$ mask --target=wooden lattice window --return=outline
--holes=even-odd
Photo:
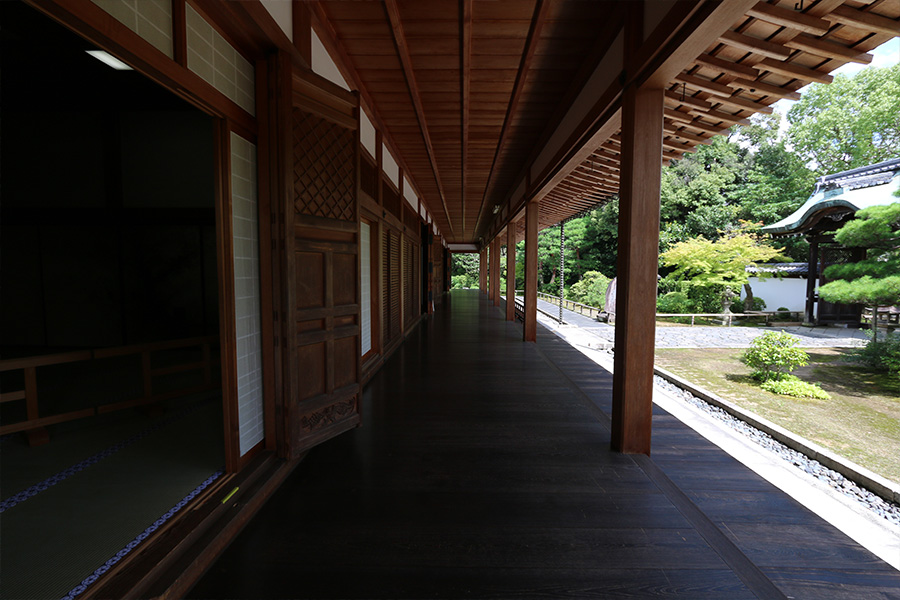
[[[355,136],[352,130],[295,107],[293,111],[294,179],[294,205],[296,213],[345,221],[356,221],[356,183]]]
[[[384,232],[382,254],[382,303],[383,311],[382,326],[385,346],[397,339],[401,336],[401,307],[400,303],[401,287],[400,258],[400,234],[385,227]]]
[[[413,242],[411,238],[405,236],[403,244],[404,257],[403,264],[404,314],[405,326],[410,327],[419,313],[419,245]]]

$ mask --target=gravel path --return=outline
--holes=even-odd
[[[863,331],[856,329],[818,326],[814,327],[791,326],[787,327],[748,327],[675,326],[671,327],[657,327],[656,332],[656,348],[748,348],[752,340],[768,331],[781,329],[800,338],[799,346],[806,348],[837,347],[857,347],[864,346],[868,339]],[[595,320],[564,308],[562,317],[565,323],[576,326],[611,344],[614,340],[615,327]],[[538,299],[538,309],[555,318],[559,313],[559,306]]]

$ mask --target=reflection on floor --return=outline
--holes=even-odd
[[[81,591],[80,584],[117,556],[121,558],[147,536],[148,530],[202,484],[211,484],[211,478],[224,464],[221,394],[217,392],[192,396],[166,402],[162,414],[152,415],[135,409],[52,426],[50,444],[29,448],[21,435],[6,436],[0,444],[0,594],[2,598],[49,598],[74,597]]]

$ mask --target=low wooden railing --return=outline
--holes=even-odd
[[[783,317],[789,315],[795,315],[799,318],[803,311],[753,311],[744,313],[657,313],[656,318],[685,318],[690,317],[690,325],[693,326],[696,318],[716,319],[728,326],[732,325],[735,319],[746,318],[763,318],[767,326],[774,317]]]
[[[592,318],[596,318],[604,311],[600,308],[591,306],[567,299],[563,299],[563,308],[567,309],[573,312],[578,312],[579,314],[586,315]],[[556,306],[559,306],[560,297],[541,292],[538,292],[538,298],[543,300]]]
[[[24,401],[26,405],[26,420],[0,426],[0,435],[22,431],[27,433],[31,444],[47,441],[46,426],[156,402],[220,387],[218,383],[213,381],[212,369],[214,364],[211,348],[219,339],[217,335],[144,344],[0,360],[0,373],[21,370],[24,376],[24,389],[0,393],[0,403]],[[142,363],[142,396],[133,399],[99,405],[44,417],[40,417],[37,368],[55,365],[125,356],[140,355]],[[203,371],[203,383],[156,394],[153,390],[153,378],[174,373],[196,370]],[[159,367],[153,367],[152,354],[160,351],[200,347],[203,357],[198,361],[177,363]]]

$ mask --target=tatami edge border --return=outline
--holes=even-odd
[[[890,502],[900,504],[900,486],[869,470],[829,451],[824,448],[722,398],[682,378],[659,367],[654,367],[655,373],[669,382],[682,388],[703,400],[726,411],[733,416],[749,424],[766,433],[781,443],[815,460],[882,498]]]

